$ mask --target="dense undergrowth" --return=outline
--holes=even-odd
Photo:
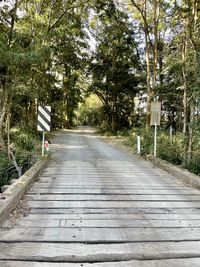
[[[17,131],[13,131],[10,136],[11,140],[11,148],[14,156],[15,156],[17,164],[22,170],[22,174],[26,172],[37,160],[39,158],[40,140],[39,136],[36,135],[32,133],[23,132]],[[9,157],[7,151],[0,151],[0,188],[4,185],[9,183],[12,179],[17,179],[18,177],[18,173],[11,157]]]
[[[187,161],[186,157],[187,157],[185,149],[185,138],[182,133],[178,132],[173,134],[171,141],[170,138],[169,131],[158,130],[157,141],[157,157],[158,157],[171,163],[182,167],[187,169],[193,173],[200,175],[200,137],[198,133],[194,136],[193,145],[191,159]],[[122,137],[124,144],[129,146],[133,149],[136,154],[137,150],[137,136],[139,135],[141,138],[141,156],[145,156],[149,154],[153,154],[154,148],[154,129],[152,128],[148,134],[143,128],[135,128],[128,131],[126,130],[122,130],[117,132],[115,136]],[[104,131],[107,136],[113,136],[112,132]]]

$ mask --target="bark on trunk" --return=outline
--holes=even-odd
[[[147,76],[146,80],[147,92],[147,96],[146,117],[146,130],[148,131],[150,127],[150,123],[151,103],[157,81],[158,55],[158,38],[159,30],[158,25],[159,27],[160,9],[160,0],[154,0],[153,2],[154,14],[153,33],[152,31],[150,32],[150,31],[151,25],[149,24],[149,20],[147,6],[147,0],[141,1],[141,4],[140,1],[131,0],[131,1],[134,6],[139,12],[141,16],[143,22],[145,38],[145,42],[146,66],[146,70]],[[155,43],[153,45],[152,43],[152,39],[149,33],[153,34],[154,38],[153,42]],[[151,66],[150,62],[151,56],[153,61]]]
[[[190,105],[190,122],[188,134],[188,152],[187,159],[188,163],[190,162],[192,158],[192,154],[193,140],[193,128],[194,112],[194,108],[192,102]]]
[[[117,116],[116,111],[116,106],[117,100],[115,94],[113,97],[112,115],[112,132],[115,132],[117,128],[117,121],[116,114]]]
[[[146,68],[147,76],[146,80],[147,88],[147,99],[146,116],[146,129],[148,130],[150,125],[150,121],[151,107],[152,94],[151,81],[151,74],[150,57],[150,48],[147,36],[145,32],[146,49]]]
[[[193,59],[195,68],[197,65],[198,67],[197,50],[196,35],[197,23],[197,19],[198,17],[197,12],[198,8],[198,4],[197,0],[194,0],[192,3],[192,13],[189,24],[189,37],[193,50]],[[193,142],[193,131],[194,111],[194,106],[195,96],[193,93],[190,98],[190,106],[189,104],[190,111],[190,115],[189,119],[190,123],[188,129],[188,144],[187,159],[187,163],[189,164],[192,158]],[[198,72],[195,72],[195,80],[198,80]]]
[[[185,61],[186,63],[186,48],[187,42],[185,34],[183,37],[182,44],[182,74],[184,83],[183,84],[183,117],[183,134],[186,135],[187,133],[188,114],[188,104],[187,87],[186,70]]]
[[[160,12],[160,1],[158,0],[154,0],[154,45],[153,50],[154,48],[153,54],[154,58],[153,71],[153,81],[152,83],[153,91],[157,83],[157,77],[158,59],[158,28]]]
[[[0,114],[0,150],[5,150],[6,148],[6,147],[3,137],[3,126],[6,115],[7,107],[7,97],[4,101],[1,113]]]

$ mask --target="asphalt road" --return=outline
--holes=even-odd
[[[154,266],[165,267],[193,267],[200,266],[200,194],[198,190],[184,186],[175,178],[155,167],[150,163],[113,148],[95,135],[91,128],[80,128],[76,130],[62,132],[56,135],[52,143],[53,159],[49,165],[40,176],[38,180],[26,195],[25,202],[29,207],[27,216],[18,218],[13,226],[13,220],[6,221],[0,229],[0,267],[76,267],[81,266],[88,267],[92,266],[103,267],[150,267]]]

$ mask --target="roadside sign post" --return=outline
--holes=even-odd
[[[42,158],[44,155],[44,151],[45,137],[45,131],[43,131],[42,142]]]
[[[158,156],[157,155],[157,128],[160,124],[161,110],[161,102],[157,101],[153,101],[155,102],[151,102],[151,116],[150,125],[155,127],[154,136],[154,157]]]
[[[155,127],[154,140],[154,157],[156,157],[157,153],[157,124],[155,121]]]
[[[38,109],[38,117],[37,130],[43,132],[42,141],[42,157],[44,156],[45,148],[45,132],[50,131],[51,121],[51,106],[39,106]]]
[[[170,141],[171,145],[173,141],[173,129],[171,124],[170,126]]]

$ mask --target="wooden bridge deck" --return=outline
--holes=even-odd
[[[20,217],[14,226],[12,220],[7,221],[0,227],[0,267],[47,267],[82,266],[137,267],[168,266],[183,267],[200,266],[200,191],[182,185],[178,180],[159,169],[154,167],[149,163],[117,150],[98,139],[95,135],[83,130],[71,132],[64,132],[57,135],[52,145],[54,153],[54,159],[41,175],[39,179],[27,194],[25,200],[30,208],[28,216]]]

